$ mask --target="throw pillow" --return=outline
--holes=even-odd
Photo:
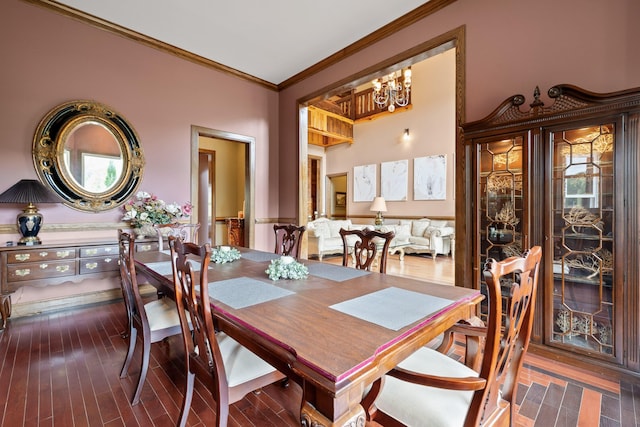
[[[415,220],[412,222],[411,231],[411,235],[414,236],[423,236],[426,229],[430,224],[430,220],[426,219],[424,220]]]

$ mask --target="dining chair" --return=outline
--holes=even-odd
[[[492,259],[487,260],[483,271],[488,293],[488,313],[485,326],[460,325],[454,328],[456,332],[484,338],[484,351],[475,355],[482,360],[477,364],[473,360],[457,361],[443,353],[424,346],[402,362],[381,379],[377,380],[361,403],[367,412],[367,418],[386,426],[496,426],[508,426],[514,423],[517,380],[527,350],[532,328],[541,251],[540,245],[529,249],[522,257],[511,257],[499,262]],[[479,371],[472,369],[472,365],[479,365]]]
[[[158,239],[158,250],[160,251],[164,250],[164,242],[169,236],[180,237],[183,241],[197,243],[198,241],[198,231],[200,227],[200,223],[171,223],[167,224],[154,224],[154,228],[156,231]]]
[[[137,281],[134,260],[134,237],[128,233],[118,230],[119,242],[119,259],[122,291],[127,315],[128,341],[128,350],[120,374],[120,378],[126,378],[139,337],[142,342],[142,354],[140,371],[136,387],[131,402],[132,406],[138,404],[149,366],[151,344],[161,341],[168,337],[182,333],[179,316],[174,302],[168,298],[160,298],[144,304]]]
[[[305,226],[297,226],[293,224],[274,224],[274,231],[276,239],[275,248],[275,254],[291,256],[297,259],[300,254],[300,249],[302,238],[306,229]]]
[[[355,268],[370,271],[377,257],[378,259],[380,273],[386,273],[387,256],[389,251],[390,244],[395,235],[394,231],[382,232],[371,229],[360,229],[348,230],[341,228],[339,232],[343,242],[343,266],[348,266],[348,260],[350,253],[355,264]]]
[[[208,290],[208,270],[210,262],[211,250],[209,243],[200,246],[170,236],[169,243],[171,254],[176,301],[182,327],[182,334],[185,352],[186,387],[178,426],[185,426],[191,404],[195,378],[198,377],[207,387],[215,400],[216,426],[226,426],[229,414],[229,405],[240,400],[248,393],[285,378],[285,376],[264,360],[223,332],[215,330]],[[200,263],[199,275],[194,274],[193,262]],[[188,329],[189,321],[193,326],[193,334]]]

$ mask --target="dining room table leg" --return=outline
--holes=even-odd
[[[308,402],[304,402],[301,413],[301,427],[308,427],[320,426],[333,427],[362,427],[365,425],[366,419],[364,408],[359,404],[345,413],[341,415],[336,419],[332,420],[320,412],[312,405]]]
[[[314,386],[312,382],[304,380],[300,383],[303,389],[303,395],[301,413],[301,427],[308,427],[322,426],[327,427],[364,427],[366,420],[365,410],[360,403],[362,399],[363,391],[362,387],[357,387],[346,392],[335,395],[324,390],[319,387]]]

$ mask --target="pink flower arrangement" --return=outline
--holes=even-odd
[[[165,224],[176,222],[181,219],[189,218],[192,212],[192,205],[188,202],[183,205],[172,203],[168,204],[153,194],[142,191],[140,191],[130,200],[123,206],[125,214],[122,220],[130,222],[133,228],[140,228],[146,225]]]

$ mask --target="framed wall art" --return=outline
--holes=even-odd
[[[408,185],[408,160],[401,160],[399,161],[385,162],[381,164],[381,196],[387,201],[407,201]]]
[[[356,166],[354,168],[354,202],[363,202],[372,201],[376,195],[377,186],[376,183],[376,167],[375,163],[370,165]]]
[[[446,155],[438,155],[414,158],[414,200],[446,200]]]

